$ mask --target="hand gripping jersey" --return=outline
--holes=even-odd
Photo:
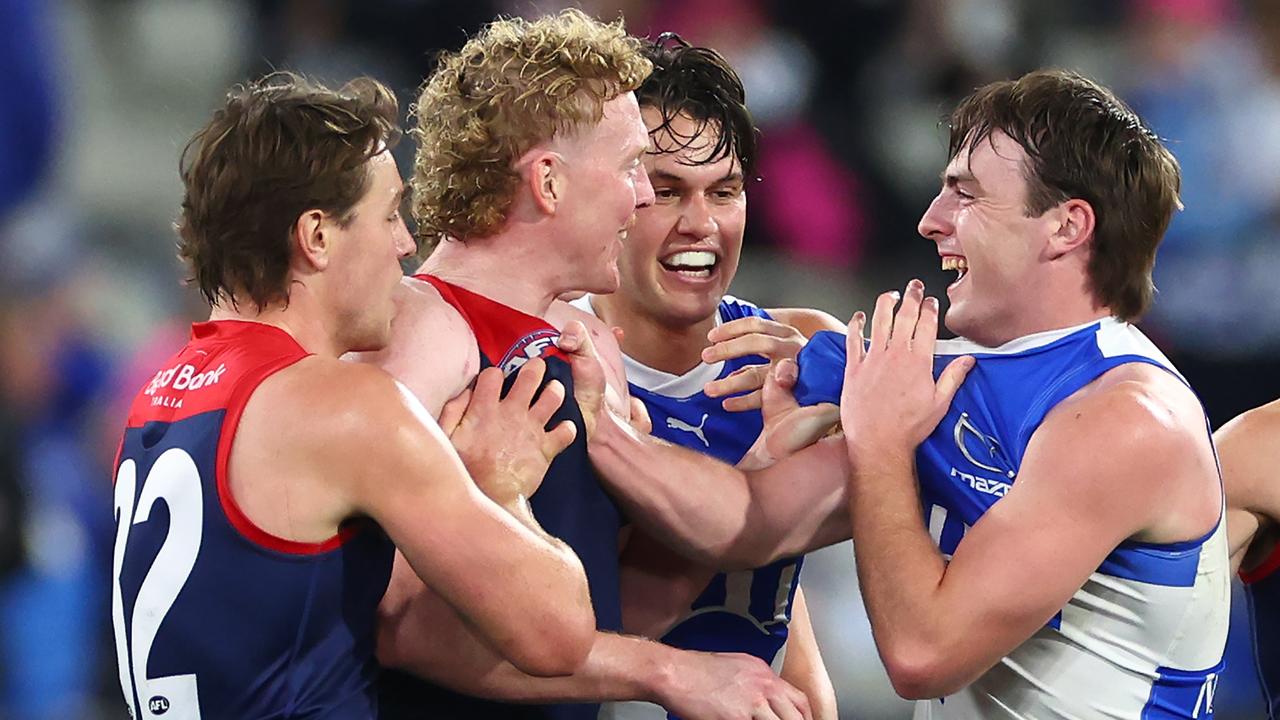
[[[618,536],[622,518],[616,505],[604,491],[588,459],[581,414],[574,397],[570,365],[554,344],[559,332],[540,319],[425,274],[418,278],[433,285],[469,324],[477,340],[482,367],[498,366],[506,375],[504,395],[514,380],[516,371],[529,359],[542,357],[548,366],[542,383],[558,378],[566,390],[566,400],[552,418],[549,427],[567,419],[574,422],[579,431],[572,445],[555,458],[530,504],[535,517],[546,531],[568,543],[580,558],[586,573],[599,630],[616,631],[621,629],[618,566]],[[599,704],[521,705],[496,703],[461,695],[399,672],[386,672],[380,683],[381,717],[391,720],[463,720],[545,718],[560,720],[595,720]]]
[[[748,653],[774,665],[775,672],[781,668],[793,601],[803,557],[784,559],[754,570],[716,574],[682,619],[661,638],[664,643],[679,648],[702,651]],[[702,390],[706,383],[727,376],[744,366],[769,362],[765,357],[752,356],[709,365],[703,364],[678,377],[648,367],[624,355],[624,363],[631,393],[644,402],[653,424],[652,434],[675,444],[696,450],[732,464],[741,460],[761,432],[764,421],[759,411],[731,412],[723,410],[720,399],[708,397]],[[751,316],[769,317],[762,309],[728,295],[718,305],[718,323]],[[647,703],[621,703],[607,706],[612,717],[632,719],[668,717],[660,707]],[[582,309],[593,312],[587,297],[573,303]]]
[[[116,524],[112,590],[112,611],[121,686],[132,717],[161,720],[367,719],[376,717],[374,631],[376,609],[389,581],[394,546],[376,525],[346,526],[337,537],[313,545],[269,536],[242,514],[228,488],[227,464],[240,415],[251,394],[264,379],[308,355],[290,336],[278,328],[253,322],[219,321],[194,324],[191,342],[165,364],[133,402],[116,465],[114,500]]]
[[[1206,536],[1189,541],[1162,545],[1128,542],[1117,546],[1054,619],[966,689],[943,699],[918,703],[916,718],[1160,718],[1211,718],[1217,677],[1221,670],[1229,613],[1229,577],[1224,526],[1222,519]],[[924,521],[943,554],[949,558],[970,526],[1015,485],[1022,457],[1033,433],[1054,406],[1113,367],[1132,362],[1150,363],[1181,377],[1158,349],[1133,326],[1108,319],[1073,328],[1031,335],[991,349],[961,340],[938,342],[935,377],[958,355],[973,355],[977,360],[943,420],[916,453]],[[839,401],[845,361],[845,336],[820,332],[801,353],[797,398],[804,404]]]

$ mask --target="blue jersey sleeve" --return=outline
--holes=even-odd
[[[847,358],[845,334],[829,331],[821,331],[813,335],[797,357],[799,371],[794,393],[799,404],[805,406],[826,403],[838,404],[841,396],[844,372]]]

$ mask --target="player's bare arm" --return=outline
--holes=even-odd
[[[478,632],[520,667],[535,673],[551,675],[571,672],[583,662],[594,632],[594,620],[582,567],[572,551],[531,531],[486,496],[471,479],[458,456],[428,412],[411,394],[379,369],[312,356],[269,379],[255,393],[246,410],[231,461],[232,478],[237,475],[238,463],[249,463],[255,474],[286,478],[284,508],[307,502],[312,512],[297,517],[320,517],[331,535],[347,517],[365,515],[376,520],[408,560],[414,572],[442,594],[451,605],[462,608]],[[572,431],[553,430],[550,438],[540,429],[548,408],[526,409],[504,425],[509,435],[508,462],[489,469],[495,475],[525,473],[536,482],[553,456],[572,439]],[[325,527],[288,528],[291,537],[323,534]],[[265,530],[280,531],[269,523],[292,525],[292,517],[264,521]],[[307,416],[306,424],[276,422],[277,418]],[[480,400],[496,403],[496,391]],[[512,430],[521,423],[526,426],[522,433]]]
[[[632,520],[695,561],[722,569],[752,568],[837,542],[848,537],[848,522],[842,511],[848,464],[841,440],[825,439],[767,468],[745,472],[704,455],[640,433],[603,403],[603,373],[583,326],[571,323],[561,337],[560,348],[571,355],[576,396],[587,419],[591,459]],[[681,479],[698,476],[699,483],[692,486]]]
[[[626,632],[649,638],[660,638],[688,612],[691,605],[715,575],[716,569],[696,562],[676,552],[644,531],[633,527],[620,560],[620,581],[623,600],[623,627]]]
[[[809,699],[815,720],[838,720],[839,716],[835,691],[820,651],[807,606],[803,588],[797,588],[793,605],[786,654],[780,676],[805,694]]]
[[[872,322],[870,350],[863,352],[860,322],[851,325],[841,411],[853,472],[850,507],[860,583],[876,642],[897,692],[908,698],[941,697],[965,686],[1030,637],[1059,611],[1117,545],[1128,539],[1165,544],[1200,537],[1219,519],[1220,499],[1217,484],[1204,481],[1216,472],[1198,401],[1184,385],[1164,371],[1135,363],[1114,369],[1053,409],[1032,437],[1013,488],[967,532],[949,562],[940,553],[921,519],[913,452],[940,421],[973,361],[959,357],[933,382],[932,359],[939,315],[936,300],[924,298],[923,284],[911,282],[895,314],[898,292],[880,296]]]
[[[786,720],[811,717],[807,697],[774,674],[765,663],[749,655],[704,653],[681,650],[637,637],[597,632],[585,665],[568,677],[535,677],[521,671],[505,660],[456,613],[455,609],[428,590],[416,596],[410,614],[398,620],[418,635],[430,634],[437,642],[387,645],[380,634],[378,656],[383,665],[407,671],[463,693],[501,701],[537,703],[613,700],[639,700],[654,702],[683,717],[710,720],[727,720],[743,717]],[[393,573],[413,575],[399,560]],[[410,583],[394,582],[392,586],[405,587]]]
[[[1232,570],[1251,570],[1268,557],[1275,546],[1280,510],[1280,401],[1273,402],[1249,411],[1232,420],[1215,433],[1214,438],[1218,451],[1228,506],[1227,527]]]
[[[458,311],[441,297],[438,291],[428,283],[412,277],[404,277],[395,294],[396,312],[393,320],[389,343],[381,351],[349,354],[347,359],[379,366],[406,386],[434,417],[439,417],[443,405],[467,388],[480,369],[474,334]]]

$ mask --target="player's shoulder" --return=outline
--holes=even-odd
[[[330,422],[349,423],[361,417],[377,418],[388,400],[395,398],[399,391],[396,380],[385,371],[371,364],[356,363],[318,355],[311,355],[265,379],[254,394],[262,396],[284,421],[296,422],[300,415],[310,427],[319,428]]]
[[[1154,438],[1185,435],[1190,432],[1203,436],[1206,428],[1202,406],[1190,388],[1168,369],[1146,362],[1129,362],[1109,369],[1079,391],[1063,401],[1059,408],[1064,414],[1090,414],[1108,426],[1128,428],[1131,434],[1150,435]]]
[[[1104,455],[1112,460],[1101,465],[1135,463],[1151,470],[1156,466],[1183,463],[1202,457],[1209,446],[1205,415],[1198,399],[1186,384],[1169,370],[1149,363],[1133,362],[1111,368],[1080,390],[1065,399],[1049,412],[1041,427],[1070,446],[1106,448]],[[1095,463],[1105,460],[1096,453],[1085,453],[1080,460]],[[1147,476],[1160,474],[1144,471]]]
[[[396,308],[387,345],[378,351],[350,354],[345,358],[356,363],[376,366],[402,382],[434,413],[439,411],[445,401],[462,391],[479,370],[480,364],[476,336],[467,321],[458,310],[449,303],[433,285],[418,278],[405,277],[395,294]]]
[[[613,363],[616,355],[620,362],[621,352],[614,330],[591,310],[589,295],[570,302],[559,300],[553,301],[544,319],[557,330],[562,331],[569,322],[576,320],[582,323],[588,331],[595,346],[605,360]]]
[[[1243,487],[1277,486],[1271,480],[1276,474],[1276,467],[1280,465],[1280,399],[1241,414],[1220,428],[1214,435],[1225,481],[1230,489],[1237,492]]]
[[[1280,461],[1280,400],[1275,400],[1267,404],[1247,411],[1234,418],[1220,428],[1215,434],[1215,439],[1220,448],[1235,445],[1270,449],[1276,460]]]

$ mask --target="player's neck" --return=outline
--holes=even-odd
[[[236,306],[226,299],[212,308],[209,319],[213,321],[222,320],[234,320],[260,323],[279,328],[291,336],[304,350],[317,355],[336,358],[350,350],[341,346],[330,322],[317,309],[314,300],[296,285],[287,303],[274,303],[260,309],[248,298],[237,299]]]
[[[632,359],[650,368],[678,376],[690,371],[702,363],[701,352],[711,344],[706,335],[715,325],[715,315],[695,324],[676,326],[665,324],[633,307],[619,294],[591,296],[592,307],[604,323],[623,329],[624,336],[621,345],[622,352]]]
[[[1112,311],[1107,307],[1098,305],[1091,301],[1054,305],[1044,304],[1043,312],[1006,322],[996,323],[995,331],[987,334],[966,335],[967,339],[987,347],[997,347],[1021,338],[1085,325],[1112,316]]]
[[[465,241],[447,241],[441,243],[418,269],[417,273],[426,273],[536,317],[544,317],[552,303],[562,291],[553,280],[550,264],[556,259],[547,252],[544,245],[502,235]],[[530,248],[538,252],[530,254]]]

